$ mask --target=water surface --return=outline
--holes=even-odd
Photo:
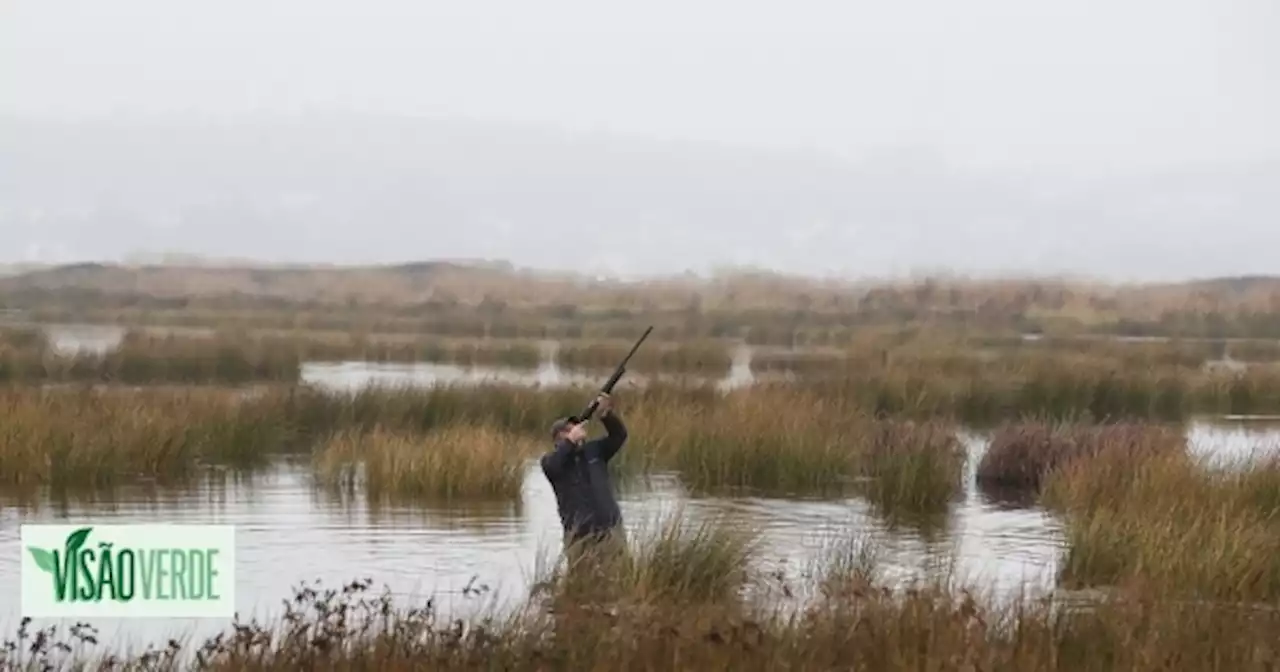
[[[361,576],[390,587],[400,602],[434,598],[442,608],[461,614],[521,602],[540,568],[558,557],[559,529],[553,494],[535,464],[531,462],[520,501],[434,507],[416,503],[370,507],[361,493],[339,493],[313,487],[307,465],[281,460],[256,478],[212,477],[197,487],[177,490],[135,487],[98,502],[58,501],[44,492],[31,501],[0,500],[0,629],[11,633],[19,617],[19,524],[27,522],[128,523],[157,522],[230,523],[237,525],[237,604],[243,614],[270,615],[298,582],[320,580],[331,587]],[[691,497],[672,474],[655,474],[646,485],[622,488],[621,505],[632,536],[646,533],[659,516],[683,506],[687,521],[714,519],[760,531],[763,539],[759,561],[764,569],[780,569],[794,580],[822,556],[822,549],[834,539],[870,533],[878,536],[886,552],[885,565],[889,574],[906,577],[936,568],[937,559],[956,553],[958,576],[990,586],[996,592],[1051,589],[1062,543],[1062,523],[1040,508],[990,499],[973,486],[973,469],[986,445],[979,435],[965,435],[971,454],[964,495],[937,530],[888,526],[865,501],[855,497],[830,500]],[[1244,421],[1225,425],[1196,424],[1190,431],[1193,447],[1202,454],[1238,450],[1255,441],[1280,441],[1276,427],[1251,427]],[[187,632],[210,634],[227,624],[215,621],[125,621],[97,623],[107,637],[139,642]],[[483,597],[465,597],[464,589],[484,585],[491,590]]]

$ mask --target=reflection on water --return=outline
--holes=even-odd
[[[595,386],[603,383],[608,376],[602,372],[587,373],[562,369],[555,361],[553,350],[544,355],[544,361],[534,370],[495,366],[462,366],[451,364],[421,362],[417,363],[357,362],[326,363],[310,362],[303,364],[301,375],[303,382],[336,391],[355,391],[368,386],[427,386],[449,384],[501,383],[550,387],[581,385]],[[751,385],[757,379],[750,369],[750,354],[735,356],[734,364],[723,378],[714,379],[688,374],[644,374],[628,371],[620,384],[624,387],[639,387],[651,381],[675,381],[696,384],[715,383],[719,389],[726,390]]]
[[[1268,417],[1253,418],[1236,416],[1229,419],[1216,419],[1212,422],[1203,421],[1192,423],[1188,430],[1188,440],[1193,453],[1207,463],[1220,464],[1230,464],[1261,457],[1280,455],[1280,420]]]
[[[306,362],[302,368],[302,380],[330,389],[352,391],[369,385],[390,386],[428,386],[442,384],[479,384],[489,382],[555,387],[573,385],[600,385],[606,377],[599,372],[584,372],[562,369],[556,362],[560,343],[554,341],[540,342],[542,361],[534,370],[499,366],[462,366],[446,363],[427,362],[407,363],[372,362]],[[69,324],[41,326],[52,347],[61,352],[103,352],[119,345],[125,333],[124,327]],[[752,384],[757,378],[751,371],[751,348],[743,346],[736,351],[732,366],[723,378],[717,380],[691,375],[662,374],[648,375],[628,370],[623,386],[640,386],[651,380],[670,380],[697,383],[714,382],[724,390]]]
[[[125,331],[124,327],[76,324],[61,325],[41,325],[44,335],[51,348],[61,353],[72,354],[77,352],[96,353],[104,352],[118,346],[124,337]]]
[[[0,627],[10,632],[19,616],[19,523],[73,519],[78,522],[182,522],[237,524],[237,601],[242,613],[271,614],[290,585],[320,579],[330,586],[362,575],[389,586],[401,598],[436,596],[439,605],[460,612],[496,605],[509,605],[524,598],[537,566],[558,554],[559,530],[554,495],[532,461],[520,502],[446,507],[385,503],[371,507],[362,495],[316,488],[305,466],[281,462],[253,481],[224,479],[181,491],[143,489],[117,492],[109,504],[71,501],[37,507],[5,505],[0,518]],[[948,521],[940,537],[927,541],[907,528],[888,532],[862,499],[820,501],[782,500],[755,497],[691,499],[674,476],[659,473],[645,480],[646,488],[633,484],[621,491],[622,509],[632,534],[644,534],[660,515],[682,505],[690,520],[720,515],[725,524],[746,526],[764,534],[760,561],[767,568],[783,567],[793,577],[801,574],[832,536],[848,536],[852,530],[884,531],[889,567],[901,575],[926,569],[930,554],[957,547],[965,570],[998,586],[1014,587],[1029,578],[1048,586],[1058,541],[1056,523],[1035,510],[1003,511],[987,505],[971,493]],[[104,635],[151,639],[196,628],[207,634],[225,623],[176,620],[160,623],[127,621],[100,624]],[[492,587],[492,602],[461,597],[460,591],[475,579]]]
[[[600,384],[599,377],[565,373],[557,366],[544,364],[534,372],[506,367],[464,366],[435,363],[416,363],[408,364],[361,362],[325,363],[308,362],[302,366],[302,381],[333,390],[355,391],[368,386],[427,386],[439,384],[469,384],[492,383],[527,384],[542,386],[557,386],[573,384]]]
[[[720,390],[729,390],[751,385],[755,380],[755,375],[752,370],[751,366],[753,350],[744,344],[735,351],[730,368],[725,377],[716,383]]]

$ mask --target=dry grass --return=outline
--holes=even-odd
[[[584,278],[429,262],[382,268],[218,268],[78,266],[0,280],[0,299],[8,308],[25,309],[36,319],[86,320],[133,324],[210,325],[232,323],[260,328],[390,331],[455,337],[627,339],[648,323],[657,326],[658,339],[746,338],[752,343],[785,346],[845,346],[864,329],[908,324],[1017,333],[1030,330],[1054,335],[1108,333],[1212,338],[1245,337],[1275,341],[1280,335],[1280,282],[1273,278],[1238,278],[1177,284],[1113,286],[1048,278],[989,279],[929,278],[871,283],[833,282],[767,273],[737,273],[711,279],[675,278],[634,283],[588,281]]]
[[[302,361],[297,352],[279,343],[247,340],[225,337],[159,336],[133,330],[125,335],[118,346],[102,352],[62,353],[50,348],[41,334],[38,339],[25,341],[22,347],[7,348],[0,344],[0,381],[25,382],[111,382],[127,384],[208,384],[241,384],[251,382],[290,382],[298,380]]]
[[[124,266],[88,264],[44,270],[3,280],[0,291],[12,296],[65,294],[87,296],[143,296],[202,304],[255,298],[281,306],[301,304],[338,306],[369,305],[391,309],[410,307],[433,301],[483,308],[481,312],[493,316],[527,307],[564,306],[583,312],[615,310],[662,309],[698,312],[776,308],[827,313],[849,308],[906,310],[923,312],[970,311],[980,314],[1039,313],[1053,316],[1122,315],[1133,319],[1168,320],[1170,310],[1267,312],[1276,305],[1280,281],[1266,278],[1118,286],[1050,278],[920,278],[870,283],[827,281],[760,271],[727,273],[710,279],[676,277],[637,282],[595,281],[572,274],[538,273],[491,265],[422,262],[415,264],[375,267],[278,267]]]
[[[813,351],[797,385],[815,394],[879,413],[925,419],[943,415],[980,426],[1027,415],[1058,419],[1082,418],[1100,421],[1128,419],[1180,420],[1193,413],[1280,413],[1280,367],[1259,364],[1244,372],[1204,370],[1205,348],[1195,344],[1121,344],[1095,341],[1083,349],[1052,343],[957,335],[946,331],[870,330],[842,351]],[[543,356],[533,341],[394,338],[384,335],[297,332],[248,334],[227,331],[210,335],[159,336],[138,331],[128,335],[119,349],[102,355],[63,356],[31,343],[33,335],[16,332],[10,340],[23,345],[0,344],[0,381],[103,381],[132,384],[179,383],[242,383],[252,381],[297,381],[301,361],[360,358],[401,361],[424,359],[463,363],[528,365]],[[658,340],[641,349],[630,367],[633,376],[681,371],[714,379],[727,372],[731,352],[723,343],[693,342],[678,346]],[[604,370],[618,363],[634,332],[625,340],[563,342],[559,358],[562,364]],[[766,349],[758,353],[752,365],[769,367],[768,358],[784,356]],[[703,384],[692,376],[683,383]]]
[[[184,473],[200,463],[257,464],[280,452],[304,449],[335,432],[382,432],[409,440],[452,427],[491,430],[543,441],[551,419],[579,411],[594,390],[585,388],[541,390],[515,384],[417,389],[371,388],[352,394],[331,394],[307,387],[265,387],[251,394],[214,388],[50,389],[14,388],[3,393],[16,419],[0,430],[8,437],[0,450],[0,471],[10,483],[89,478],[160,477],[163,473]],[[618,392],[618,407],[633,437],[612,465],[626,474],[663,469],[676,470],[698,492],[746,489],[772,494],[838,494],[865,478],[872,499],[904,511],[938,510],[954,493],[953,479],[964,466],[955,437],[956,424],[942,416],[926,422],[873,417],[873,406],[863,399],[821,394],[805,386],[767,385],[721,394],[708,387],[657,385]],[[1033,487],[1047,470],[1068,457],[1114,444],[1134,450],[1184,445],[1173,427],[1163,431],[1129,425],[1101,429],[1018,425],[999,431],[979,470],[984,481]],[[58,460],[74,446],[75,461]],[[95,460],[113,464],[108,470],[92,466]]]
[[[458,338],[295,330],[237,330],[221,325],[216,329],[134,329],[126,333],[119,345],[101,353],[61,353],[52,350],[38,329],[0,329],[0,381],[55,381],[98,380],[136,384],[182,382],[186,383],[268,381],[297,381],[302,363],[357,361],[396,363],[433,362],[470,366],[501,366],[532,370],[548,359],[543,342],[532,339]],[[640,350],[628,366],[632,371],[690,373],[716,377],[723,375],[732,363],[728,344],[703,341],[683,344],[655,342]],[[575,340],[560,343],[554,360],[566,369],[601,370],[614,368],[633,343],[620,340]]]
[[[869,500],[892,520],[902,517],[936,516],[946,512],[950,506],[963,492],[962,479],[968,451],[957,435],[957,429],[953,424],[935,421],[927,423],[880,421],[868,435],[860,460],[860,475],[869,479],[866,490]]]
[[[648,519],[630,523],[624,538],[618,536],[598,545],[580,543],[568,549],[556,570],[541,580],[534,594],[549,590],[549,607],[559,612],[588,606],[593,609],[624,610],[674,604],[739,604],[751,579],[750,565],[759,543],[758,531],[743,528],[724,518],[696,519],[681,506]]]
[[[483,497],[519,499],[528,460],[544,449],[543,443],[526,435],[485,427],[456,426],[439,429],[422,434],[376,428],[372,431],[348,430],[337,433],[319,445],[312,459],[318,482],[326,486],[350,489],[362,487],[370,498],[422,498],[446,500]]]
[[[1163,594],[1199,599],[1275,602],[1280,593],[1280,461],[1270,459],[1239,470],[1213,470],[1176,455],[1136,461],[1115,453],[1071,464],[1051,475],[1043,496],[1047,504],[1066,513],[1069,546],[1062,570],[1063,580],[1072,585],[1140,585]]]
[[[1003,426],[995,432],[985,453],[977,468],[977,478],[980,484],[1003,488],[1023,488],[1036,491],[1053,472],[1079,460],[1105,455],[1128,461],[1133,461],[1161,455],[1186,456],[1186,439],[1181,427],[1131,423],[1104,425],[1022,423]]]
[[[548,669],[661,671],[676,669],[717,670],[1016,670],[1023,671],[1270,670],[1280,663],[1280,613],[1227,604],[1178,602],[1153,593],[1118,593],[1084,606],[1064,599],[1024,597],[1001,603],[977,591],[947,587],[934,580],[902,588],[852,581],[847,592],[833,592],[797,615],[768,607],[749,609],[721,601],[654,601],[622,609],[584,604],[551,613],[532,607],[512,614],[454,621],[430,607],[397,608],[390,595],[368,596],[369,581],[356,581],[336,591],[301,585],[279,621],[236,623],[225,634],[184,652],[181,644],[149,651],[128,662],[166,670],[185,654],[195,656],[207,670],[544,670]],[[90,669],[115,669],[126,660],[103,657],[88,640],[97,632],[82,625],[69,636],[51,630],[15,637],[2,669],[17,669],[18,661],[55,666],[76,658]],[[55,647],[68,639],[67,654]]]
[[[622,468],[633,470],[664,468],[678,470],[686,484],[698,491],[746,488],[776,493],[838,491],[846,486],[858,453],[857,432],[865,423],[865,415],[837,400],[819,398],[794,389],[768,387],[700,400],[669,393],[661,404],[628,403],[635,411],[627,416],[633,438],[617,459]]]
[[[327,480],[349,479],[362,464],[375,491],[452,493],[519,488],[501,465],[512,453],[529,456],[545,450],[545,432],[552,418],[579,411],[590,389],[543,391],[510,384],[479,388],[369,389],[352,395],[328,394],[308,388],[270,387],[251,395],[213,388],[12,389],[2,396],[10,408],[0,447],[0,472],[10,484],[91,481],[178,476],[205,464],[261,464],[274,455],[323,442],[316,455]],[[944,456],[954,440],[941,423],[915,424],[875,420],[856,407],[783,387],[764,387],[721,396],[709,390],[657,386],[620,395],[618,408],[633,436],[615,462],[617,470],[630,473],[673,468],[697,491],[746,488],[773,493],[839,493],[860,476],[873,476],[873,491],[882,501],[910,507],[949,498],[951,477],[961,463]],[[491,473],[509,486],[467,484],[486,480],[471,471]]]
[[[629,370],[642,372],[659,371],[679,371],[719,377],[725,374],[733,361],[729,344],[713,342],[699,342],[675,344],[646,342],[636,354],[628,365]],[[560,344],[557,354],[557,364],[568,369],[614,369],[634,344],[634,341],[568,342]]]
[[[0,389],[0,484],[7,486],[50,486],[103,485],[142,480],[171,480],[189,477],[211,462],[251,467],[296,438],[290,426],[273,417],[268,408],[245,403],[233,392],[208,389],[109,391],[70,388],[45,390]]]

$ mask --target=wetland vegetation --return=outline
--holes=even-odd
[[[180,485],[216,471],[253,473],[280,458],[298,459],[319,488],[425,510],[445,501],[521,502],[531,463],[545,449],[550,419],[580,410],[593,388],[496,383],[333,391],[302,379],[303,366],[316,361],[448,362],[532,368],[548,361],[589,372],[612,366],[647,319],[660,327],[633,362],[617,396],[631,439],[612,466],[624,477],[673,474],[694,500],[864,500],[886,526],[938,527],[967,492],[967,479],[1059,521],[1064,539],[1055,592],[1001,596],[944,571],[904,583],[887,573],[879,541],[864,530],[841,529],[811,567],[789,573],[768,568],[750,525],[671,514],[651,529],[629,520],[630,547],[572,568],[552,561],[524,602],[484,617],[457,620],[434,604],[397,604],[363,579],[331,594],[304,586],[278,621],[236,624],[218,639],[130,656],[90,644],[88,630],[49,632],[27,623],[1,655],[0,670],[70,660],[161,668],[195,658],[216,669],[754,669],[1274,669],[1280,659],[1280,462],[1265,456],[1229,463],[1204,459],[1189,449],[1186,424],[1197,415],[1280,413],[1280,367],[1276,367],[1270,285],[1249,283],[1238,289],[1086,288],[1051,282],[922,284],[851,291],[758,278],[711,286],[695,301],[679,282],[642,290],[606,287],[609,302],[562,282],[557,294],[520,286],[445,281],[431,300],[370,271],[355,288],[383,297],[366,305],[274,295],[232,297],[200,291],[174,299],[148,271],[89,290],[50,289],[35,281],[0,286],[5,305],[32,319],[106,319],[127,328],[120,341],[101,350],[59,351],[40,325],[0,329],[0,506],[34,487],[64,491]],[[737,390],[716,387],[745,342],[757,381]],[[1119,333],[1168,337],[1158,341],[1100,338]],[[659,372],[677,377],[636,382]]]

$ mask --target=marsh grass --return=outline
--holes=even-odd
[[[752,578],[751,564],[760,542],[759,532],[746,529],[725,518],[689,517],[681,506],[673,510],[629,525],[624,537],[614,537],[603,543],[577,543],[567,548],[555,570],[543,580],[543,586],[552,592],[552,609],[561,610],[584,604],[597,608],[623,609],[664,604],[717,604],[727,606],[739,605]]]
[[[495,383],[477,386],[457,384],[428,387],[382,385],[365,387],[351,392],[333,392],[309,385],[272,388],[255,401],[313,434],[325,435],[343,429],[371,429],[378,428],[422,432],[445,426],[460,425],[483,426],[514,431],[546,434],[554,417],[580,412],[593,391],[588,388],[542,389],[521,385]]]
[[[861,366],[851,369],[830,368],[825,375],[815,374],[801,378],[796,385],[822,395],[873,410],[877,414],[926,419],[941,416],[951,417],[976,426],[992,426],[1017,418],[1034,417],[1057,421],[1080,420],[1099,422],[1183,420],[1193,413],[1267,413],[1280,409],[1280,375],[1274,367],[1253,369],[1243,372],[1104,367],[1075,364],[1069,359],[1050,360],[1034,368],[1003,369],[988,363],[976,363],[970,371],[945,371],[924,366]]]
[[[1015,670],[1032,672],[1068,670],[1270,670],[1280,663],[1280,613],[1228,604],[1178,602],[1153,593],[1117,593],[1083,606],[1058,598],[1017,597],[1000,603],[981,591],[926,582],[902,588],[871,584],[866,590],[835,594],[797,615],[764,607],[747,611],[716,603],[658,602],[625,609],[601,609],[586,605],[549,614],[539,609],[453,620],[431,604],[399,607],[389,593],[371,594],[369,580],[359,580],[337,589],[297,586],[281,617],[267,622],[237,620],[223,633],[191,647],[179,641],[126,658],[104,650],[93,627],[80,623],[69,632],[48,628],[36,632],[26,621],[0,657],[0,669],[62,669],[76,661],[86,670],[127,669],[173,669],[187,658],[210,670],[546,670],[853,670],[859,672],[910,670]]]
[[[860,415],[836,401],[816,398],[798,391],[775,387],[733,393],[701,403],[682,403],[673,394],[666,403],[641,406],[638,402],[630,421],[633,430],[632,447],[619,454],[625,469],[634,460],[643,460],[645,469],[656,467],[679,471],[684,483],[696,491],[712,492],[746,488],[774,493],[799,492],[838,492],[845,487],[857,445],[853,429],[859,426]]]
[[[214,324],[233,322],[263,326],[389,331],[472,337],[631,337],[650,323],[666,338],[746,337],[754,343],[826,345],[855,340],[868,329],[942,327],[965,333],[976,329],[1014,339],[1029,331],[1043,336],[1120,334],[1183,337],[1251,337],[1274,340],[1280,332],[1276,309],[1280,285],[1270,278],[1228,278],[1173,284],[1114,286],[1046,278],[1000,279],[929,278],[871,283],[840,282],[754,273],[735,273],[706,279],[670,278],[635,283],[595,282],[510,270],[460,268],[446,262],[363,269],[194,268],[176,267],[53,269],[6,280],[2,298],[6,307],[26,310],[35,319],[94,319],[123,324],[132,321]]]
[[[151,386],[135,389],[116,386],[0,387],[0,481],[14,486],[39,484],[86,485],[154,479],[182,479],[205,465],[257,467],[281,455],[309,453],[315,443],[345,430],[352,436],[377,430],[409,440],[453,427],[482,436],[510,436],[521,451],[546,448],[546,433],[554,417],[580,412],[592,389],[541,390],[509,384],[483,387],[443,386],[432,389],[369,388],[353,394],[330,393],[307,385],[245,389]],[[660,389],[638,392],[622,404],[665,404],[677,402]],[[682,392],[679,401],[698,400],[696,393]]]
[[[977,479],[981,485],[999,488],[1017,488],[1036,491],[1053,471],[1078,460],[1108,455],[1127,462],[1165,455],[1186,456],[1187,448],[1185,433],[1181,427],[1140,423],[1122,423],[1102,425],[1075,423],[1024,422],[1005,425],[994,431],[987,449],[977,467]]]
[[[860,478],[869,482],[866,489],[878,503],[900,510],[938,511],[959,491],[966,451],[955,435],[955,425],[942,420],[922,423],[875,419],[864,409],[788,386],[767,385],[730,393],[707,403],[669,403],[638,405],[630,418],[634,446],[619,454],[625,470],[669,469],[680,473],[682,482],[696,492],[715,493],[742,491],[770,494],[838,495],[853,489]]]
[[[10,486],[59,486],[106,485],[139,480],[182,481],[201,471],[203,465],[256,466],[294,438],[292,430],[264,409],[242,403],[234,394],[219,390],[120,390],[104,391],[91,388],[33,389],[0,389],[0,482]]]
[[[316,443],[341,432],[347,450],[354,450],[355,437],[373,433],[401,449],[376,454],[386,457],[411,455],[408,445],[452,428],[487,437],[505,437],[536,453],[549,448],[548,428],[553,418],[578,412],[595,391],[589,388],[540,390],[518,385],[457,386],[426,388],[369,388],[353,393],[331,393],[307,386],[269,386],[251,390],[208,388],[13,388],[6,395],[22,418],[0,429],[8,438],[0,450],[4,465],[0,470],[10,482],[45,482],[54,475],[46,469],[62,469],[59,479],[123,478],[125,474],[154,477],[181,472],[200,464],[260,464],[279,455],[306,452]],[[610,467],[620,479],[658,470],[677,471],[689,487],[704,491],[744,488],[775,493],[840,493],[861,473],[859,461],[879,429],[865,412],[836,400],[816,398],[798,389],[770,386],[721,395],[713,389],[657,385],[619,393],[618,409],[632,437]],[[71,449],[56,437],[75,436],[75,459],[53,459]],[[920,477],[932,462],[904,462],[900,468],[915,467]],[[73,466],[90,459],[118,464],[115,470],[102,470],[97,463]],[[908,449],[928,433],[902,434]],[[116,436],[140,436],[126,451]],[[90,417],[94,431],[70,431]],[[879,463],[885,469],[897,469],[882,455]]]
[[[949,507],[963,492],[963,478],[968,455],[966,447],[958,437],[954,424],[937,421],[922,423],[889,420],[876,422],[864,436],[865,446],[859,453],[859,475],[866,478],[865,492],[872,503],[891,519],[922,516],[933,517],[946,513]]]
[[[172,331],[138,328],[128,330],[117,345],[100,352],[57,352],[50,347],[42,330],[21,328],[0,329],[0,380],[34,381],[110,380],[129,384],[164,383],[238,383],[250,381],[297,381],[302,363],[356,361],[394,363],[433,362],[464,366],[501,366],[532,370],[548,359],[541,339],[459,338],[286,329],[250,330],[219,325],[216,329]],[[653,373],[687,373],[717,377],[728,369],[731,359],[726,344],[708,341],[688,343],[652,343],[638,352],[629,365],[632,370]],[[567,369],[605,371],[614,368],[632,344],[620,340],[574,340],[561,341],[556,349],[556,363]]]
[[[1135,462],[1115,454],[1072,464],[1052,475],[1042,497],[1048,506],[1065,512],[1068,547],[1062,566],[1062,581],[1068,585],[1142,585],[1164,593],[1199,599],[1270,602],[1280,597],[1280,513],[1275,492],[1280,489],[1280,463],[1271,460],[1249,468],[1230,470],[1205,469],[1203,465],[1173,454]]]
[[[461,498],[486,498],[519,499],[528,461],[544,446],[529,436],[483,426],[476,427],[454,426],[430,431],[424,434],[376,428],[370,431],[342,430],[317,446],[313,462],[316,478],[321,485],[351,490],[362,487],[370,499],[395,498],[426,498],[446,501]]]
[[[420,339],[406,340],[364,335],[344,335],[347,341],[330,342],[327,348],[304,351],[304,356],[313,361],[442,362],[466,366],[495,365],[523,368],[535,368],[544,358],[537,342],[490,339]],[[289,337],[296,339],[306,338],[305,333]]]
[[[877,590],[886,580],[883,563],[885,556],[885,549],[880,539],[868,530],[849,527],[819,537],[819,550],[807,558],[802,577],[811,587],[812,593],[809,597],[826,603],[838,603],[866,597],[870,591]],[[794,588],[789,587],[783,592],[794,594]]]
[[[294,351],[271,342],[254,342],[223,335],[208,336],[158,335],[139,330],[131,330],[124,335],[118,345],[103,351],[59,352],[51,348],[41,334],[39,341],[27,341],[23,346],[10,348],[0,345],[0,380],[16,382],[66,382],[89,381],[122,383],[131,385],[165,383],[198,384],[239,384],[251,382],[291,382],[299,379],[302,359]]]
[[[1205,371],[1176,357],[1142,353],[1139,346],[1092,346],[1087,350],[1009,348],[993,354],[947,336],[928,336],[928,331],[894,339],[886,335],[832,354],[830,349],[786,354],[812,362],[793,385],[847,406],[861,407],[879,415],[926,419],[942,416],[984,426],[1025,415],[1059,420],[1180,420],[1192,413],[1280,413],[1280,368],[1257,365],[1244,372]],[[158,334],[138,329],[128,332],[118,348],[102,353],[51,352],[39,336],[17,330],[8,341],[0,341],[0,379],[14,382],[73,382],[74,380],[130,384],[243,384],[248,382],[296,383],[304,361],[370,359],[383,361],[453,361],[461,364],[503,363],[530,367],[542,358],[539,345],[529,339],[379,338],[363,333],[330,334],[301,331],[254,333],[227,329],[209,334]],[[699,340],[678,345],[656,341],[639,350],[629,369],[633,374],[668,374],[682,371],[688,378],[717,378],[728,370],[731,357],[726,343]],[[631,343],[629,340],[576,340],[561,343],[559,359],[567,368],[586,368],[602,372],[614,366]],[[767,368],[771,357],[783,356],[765,350],[751,366]],[[701,386],[706,380],[682,380],[681,386]],[[1138,354],[1122,354],[1124,347],[1138,348]]]
[[[47,339],[43,330],[37,327],[21,326],[0,326],[0,349],[7,348],[18,350],[37,350],[47,347]]]
[[[1280,513],[1280,455],[1268,452],[1261,455],[1243,456],[1239,458],[1233,468],[1225,469],[1218,476],[1230,484],[1243,504],[1269,518]]]
[[[109,480],[171,477],[204,464],[255,465],[283,454],[308,453],[315,443],[337,432],[380,432],[409,439],[454,427],[526,436],[542,450],[550,447],[546,432],[552,419],[580,411],[596,390],[588,386],[546,389],[510,384],[443,386],[428,388],[368,388],[352,393],[329,392],[306,385],[266,386],[250,389],[203,387],[102,387],[10,388],[0,395],[16,419],[0,427],[0,475],[11,484]],[[856,400],[822,396],[805,386],[768,384],[721,394],[709,386],[655,385],[618,391],[618,410],[630,431],[630,440],[609,466],[620,479],[659,470],[675,472],[695,492],[716,493],[744,490],[767,494],[843,494],[863,482],[872,500],[898,511],[937,511],[956,489],[951,478],[964,467],[951,420],[909,421],[898,418],[876,418]],[[979,468],[980,478],[1021,487],[1034,486],[1045,472],[1070,456],[1102,450],[1182,450],[1185,442],[1178,430],[1135,425],[1097,426],[1014,424],[998,433]]]
[[[628,364],[628,369],[641,372],[656,371],[676,371],[716,376],[723,375],[729,368],[732,362],[732,353],[728,344],[714,341],[697,341],[681,343],[645,343]],[[635,343],[622,341],[567,341],[559,344],[556,360],[559,365],[567,369],[609,370],[615,368]],[[639,329],[634,337],[639,338]]]

